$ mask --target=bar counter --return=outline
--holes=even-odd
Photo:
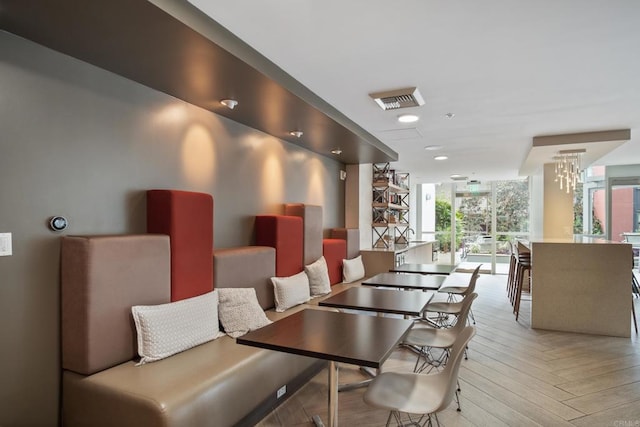
[[[631,329],[631,288],[632,252],[630,244],[585,237],[576,237],[572,239],[533,239],[529,242],[521,242],[530,248],[532,256],[531,328],[625,337],[630,337]]]

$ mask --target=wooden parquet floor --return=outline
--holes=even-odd
[[[455,403],[439,414],[441,424],[447,426],[587,426],[640,427],[640,342],[632,327],[632,339],[616,338],[529,329],[529,302],[523,301],[520,320],[516,322],[505,292],[506,276],[482,275],[477,284],[478,299],[474,302],[473,309],[477,323],[477,334],[470,343],[468,361],[463,359],[460,374],[462,412],[456,412]],[[261,427],[282,426],[310,426],[312,416],[318,413],[327,424],[327,374],[324,370],[257,425]],[[385,426],[388,412],[369,407],[361,400],[365,389],[358,389],[339,393],[339,424],[343,426]],[[408,350],[400,348],[385,362],[383,370],[411,370],[416,357]],[[340,382],[351,382],[365,378],[356,366],[340,365]],[[635,300],[636,312],[640,314],[640,302]]]

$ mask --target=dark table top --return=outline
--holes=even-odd
[[[428,274],[447,275],[452,273],[455,269],[457,265],[445,264],[413,264],[407,263],[393,268],[389,270],[390,272],[413,273]]]
[[[387,313],[418,316],[423,312],[426,306],[431,300],[434,294],[433,292],[408,291],[369,288],[367,287],[353,287],[320,302],[319,305],[340,308]]]
[[[380,273],[362,282],[362,285],[368,286],[387,287],[420,290],[438,290],[447,277],[443,275],[405,274],[389,272],[390,273]]]
[[[375,368],[379,368],[393,351],[413,324],[412,320],[344,313],[312,309],[305,309],[270,324],[236,339],[237,343],[316,358]]]

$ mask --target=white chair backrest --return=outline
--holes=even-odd
[[[451,349],[447,363],[444,370],[435,375],[442,375],[447,379],[446,388],[443,399],[439,408],[434,413],[446,408],[450,404],[457,389],[458,374],[460,365],[466,346],[475,334],[477,330],[472,326],[466,326],[458,336],[454,344]]]
[[[461,308],[460,312],[457,317],[454,326],[450,329],[455,330],[461,330],[465,326],[467,322],[467,318],[471,308],[472,302],[478,297],[478,293],[472,293],[464,297]]]
[[[465,296],[465,297],[469,295],[475,291],[476,282],[480,276],[479,271],[482,265],[483,264],[479,264],[476,268],[472,274],[467,289],[461,294]]]

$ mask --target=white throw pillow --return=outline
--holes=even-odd
[[[219,296],[219,315],[220,321],[226,333],[231,337],[236,338],[245,334],[250,331],[255,330],[272,323],[267,317],[259,303],[257,297],[256,292],[254,288],[218,288]]]
[[[362,261],[361,254],[355,258],[351,259],[343,259],[343,283],[350,283],[358,280],[364,278],[365,274],[364,266]]]
[[[282,312],[289,308],[305,302],[309,301],[310,297],[310,289],[308,277],[304,271],[289,277],[272,277],[271,280],[274,286],[274,293],[276,308],[275,308],[277,312]]]
[[[328,268],[324,256],[321,256],[318,260],[309,265],[305,266],[305,272],[309,280],[310,296],[315,297],[327,294],[331,292],[331,288],[330,279],[328,273]]]
[[[171,303],[149,306],[132,306],[132,313],[137,331],[138,353],[141,359],[138,365],[163,359],[198,345],[215,339],[224,334],[219,331],[218,310],[218,294],[215,290],[203,295]]]

